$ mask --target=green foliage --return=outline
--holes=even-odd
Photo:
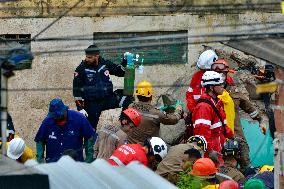
[[[189,169],[186,171],[184,171],[180,173],[180,179],[178,183],[177,184],[178,188],[183,189],[202,189],[203,185],[201,179],[197,177],[191,176],[193,175],[187,174],[189,173]]]

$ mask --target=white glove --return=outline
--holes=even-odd
[[[82,113],[85,117],[88,117],[88,113],[83,109],[78,112]]]

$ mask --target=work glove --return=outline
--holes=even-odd
[[[267,128],[265,123],[264,122],[260,122],[259,125],[261,131],[265,136],[266,134]]]
[[[94,161],[93,154],[94,156],[94,146],[95,140],[92,136],[91,138],[85,141],[85,151],[86,157],[85,161],[86,163],[90,163]]]
[[[44,159],[45,143],[42,141],[38,141],[40,142],[36,142],[36,158],[39,163],[44,163]]]
[[[88,113],[83,109],[78,112],[82,113],[85,117],[88,117]]]

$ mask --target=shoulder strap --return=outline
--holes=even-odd
[[[224,135],[226,135],[226,125],[225,125],[223,120],[217,108],[210,100],[206,99],[199,99],[197,102],[197,104],[203,102],[207,103],[207,104],[211,105],[211,106],[216,114],[217,116],[220,120],[224,129]]]

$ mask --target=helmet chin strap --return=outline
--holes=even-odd
[[[217,99],[218,94],[215,92],[215,90],[214,90],[214,86],[212,86],[213,88],[211,91],[213,95],[210,95],[213,99]],[[214,95],[214,96],[213,96]]]

